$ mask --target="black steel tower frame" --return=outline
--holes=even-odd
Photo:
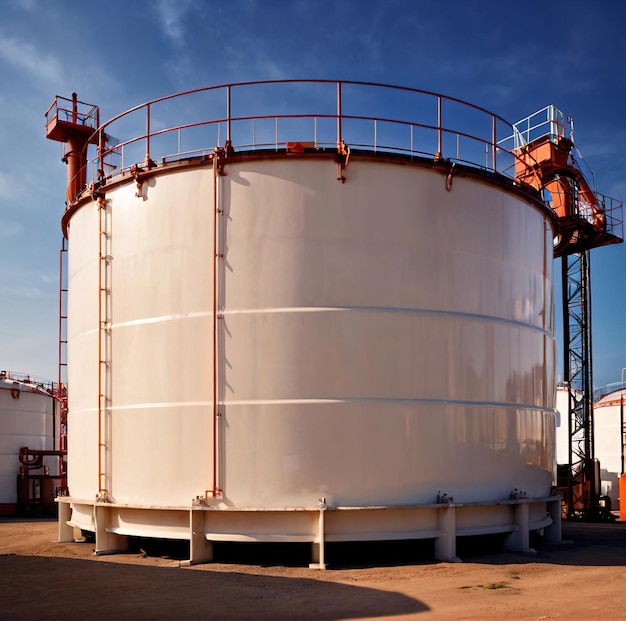
[[[568,392],[569,472],[567,507],[568,518],[595,519],[598,505],[594,465],[593,408],[592,340],[590,254],[588,250],[577,253],[566,254],[561,257],[562,263],[564,370],[565,380]]]

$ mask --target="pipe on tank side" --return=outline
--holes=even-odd
[[[66,140],[67,148],[62,159],[68,165],[67,174],[67,183],[68,181],[66,196],[68,205],[79,195],[86,183],[87,163],[87,156],[85,147],[89,141],[89,137],[78,133],[68,135]],[[72,123],[78,124],[78,102],[76,93],[72,93]]]

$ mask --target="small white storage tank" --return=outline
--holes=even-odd
[[[134,142],[114,146],[98,163],[100,178],[71,202],[63,221],[69,240],[69,498],[62,499],[61,537],[72,537],[63,523],[95,532],[99,552],[123,549],[128,535],[190,539],[192,562],[210,559],[213,541],[311,541],[322,566],[324,541],[435,538],[439,558],[455,558],[455,536],[511,532],[510,545],[527,550],[529,531],[551,527],[561,509],[552,496],[555,432],[555,348],[552,319],[552,217],[546,205],[498,171],[467,164],[457,147],[457,161],[443,160],[440,151],[424,158],[425,144],[409,152],[347,137],[347,115],[336,114],[344,133],[335,141],[279,142],[271,146],[233,141],[235,120],[231,112],[225,147],[186,155],[178,143],[175,158],[153,150],[133,167],[121,150]],[[103,165],[117,154],[123,163],[109,178]],[[499,154],[490,124],[484,146]],[[339,84],[340,104],[346,106],[346,84]]]
[[[611,499],[611,506],[613,511],[621,510],[619,485],[621,476],[623,472],[623,439],[624,403],[622,399],[626,400],[626,389],[619,389],[607,393],[594,403],[594,441],[595,457],[600,461],[600,473],[601,481],[600,494],[607,496]]]
[[[0,376],[0,514],[14,514],[17,510],[17,476],[21,465],[19,459],[20,448],[25,447],[36,450],[53,450],[55,441],[56,403],[48,387],[40,381],[31,379],[28,375],[1,371]]]
[[[620,510],[620,498],[619,483],[622,472],[622,448],[623,436],[621,431],[623,422],[622,406],[622,393],[626,402],[626,389],[622,389],[620,384],[611,384],[594,391],[598,396],[593,405],[593,424],[594,456],[598,461],[600,467],[599,471],[600,479],[597,494],[610,497],[611,503],[611,508],[613,512]],[[556,438],[557,454],[557,464],[569,464],[569,433],[567,415],[567,406],[568,390],[562,386],[557,388],[557,417],[558,421]]]

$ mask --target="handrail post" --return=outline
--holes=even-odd
[[[73,124],[77,124],[78,120],[78,104],[77,95],[76,93],[72,93],[72,122]]]
[[[98,169],[96,172],[96,177],[97,181],[102,181],[105,175],[104,170],[104,163],[105,139],[105,133],[101,128],[98,133]]]
[[[150,143],[151,121],[151,105],[149,102],[146,106],[146,159],[145,157],[146,166],[149,166],[150,158]]]
[[[619,428],[620,443],[621,451],[620,449],[621,457],[621,474],[624,475],[624,389],[622,384],[622,387],[619,403],[619,417],[620,421]]]
[[[342,84],[339,80],[337,83],[337,146],[339,147],[342,142]]]
[[[496,165],[497,161],[496,154],[496,141],[497,137],[496,133],[497,129],[496,124],[496,117],[492,115],[492,168],[493,172],[496,172]]]
[[[443,148],[442,147],[442,103],[441,96],[437,96],[437,116],[438,138],[438,142],[437,153],[440,158],[443,156],[442,153]]]
[[[231,85],[227,85],[227,132],[226,143],[231,146]]]

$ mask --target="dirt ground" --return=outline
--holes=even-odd
[[[426,620],[551,619],[589,620],[626,619],[626,523],[603,524],[563,523],[563,536],[572,543],[538,546],[536,554],[496,553],[466,549],[463,563],[443,563],[424,558],[407,560],[413,553],[407,543],[391,552],[362,546],[357,550],[327,549],[328,571],[311,570],[299,559],[268,560],[270,549],[263,549],[261,561],[245,550],[243,563],[240,550],[225,552],[231,560],[184,568],[173,554],[156,556],[137,545],[133,552],[112,556],[95,556],[91,542],[56,544],[57,525],[55,520],[20,520],[4,518],[0,520],[0,619],[117,619],[234,619],[255,620],[422,619]]]

